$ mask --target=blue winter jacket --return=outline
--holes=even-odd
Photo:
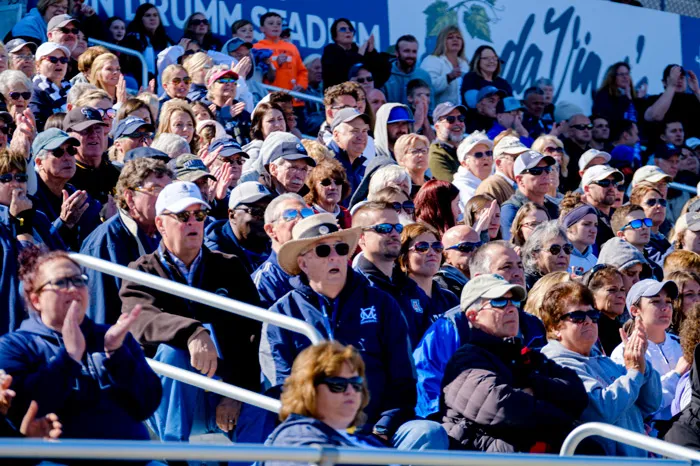
[[[269,252],[261,253],[257,253],[243,247],[233,232],[230,223],[228,219],[213,221],[205,229],[205,246],[213,251],[219,251],[223,253],[237,256],[240,259],[249,275],[253,274],[255,270],[265,262],[269,256]]]
[[[264,308],[269,308],[290,291],[294,289],[293,285],[289,282],[296,277],[288,275],[279,265],[276,251],[272,251],[267,260],[260,265],[251,276],[259,293],[261,302],[260,306]]]
[[[18,277],[18,263],[17,259],[19,251],[17,241],[11,233],[10,229],[3,225],[0,225],[0,300],[3,304],[3,310],[0,314],[0,336],[17,329],[22,321],[26,316],[23,300],[19,289],[20,283]]]
[[[27,40],[34,38],[38,44],[48,41],[47,32],[47,23],[37,8],[32,8],[11,30],[12,37],[21,37]]]
[[[448,312],[436,321],[427,331],[413,353],[418,378],[417,391],[418,402],[416,408],[417,416],[428,417],[438,412],[442,380],[447,364],[454,353],[463,345],[470,341],[471,328],[465,314],[457,307]],[[538,350],[547,344],[545,329],[541,321],[535,316],[520,311],[520,334],[525,346]]]
[[[33,399],[39,404],[39,417],[52,412],[57,414],[63,427],[63,438],[119,439],[130,440],[149,440],[149,434],[143,422],[154,412],[160,403],[162,391],[159,378],[149,367],[139,345],[129,333],[122,346],[108,358],[104,352],[104,336],[109,327],[96,324],[86,317],[80,327],[86,342],[86,350],[80,364],[73,360],[65,349],[61,334],[47,327],[33,310],[17,331],[0,337],[0,367],[13,376],[13,388],[17,393],[8,416],[18,426]]]
[[[347,152],[339,147],[335,141],[331,141],[328,145],[328,147],[335,155],[335,159],[339,161],[345,170],[348,181],[352,187],[350,192],[354,192],[360,185],[365,175],[366,168],[365,165],[366,158],[361,155],[355,159],[353,163],[350,162]],[[341,202],[342,206],[347,208],[351,199],[349,197]]]
[[[122,219],[122,215],[118,214],[109,219],[93,231],[84,241],[79,253],[106,260],[119,265],[127,266],[141,256],[137,241]],[[97,323],[104,324],[112,324],[116,322],[121,314],[122,303],[119,297],[119,292],[122,283],[122,279],[109,275],[105,275],[92,269],[87,269],[85,272],[89,279],[90,306],[87,312],[88,316]],[[149,254],[155,251],[161,241],[158,233],[152,238],[145,234],[141,229],[137,229],[138,239],[142,245],[144,254]]]
[[[370,393],[370,402],[365,411],[368,417],[367,429],[376,423],[392,433],[404,422],[415,418],[416,388],[416,373],[410,354],[409,342],[406,324],[396,301],[386,293],[371,286],[362,275],[349,268],[346,285],[336,299],[330,300],[317,293],[305,283],[286,295],[270,308],[271,311],[306,321],[319,331],[325,338],[336,340],[345,345],[353,345],[361,354],[366,366],[366,376]],[[301,334],[282,329],[274,325],[264,324],[260,347],[260,361],[266,388],[279,388],[290,374],[293,361],[300,352],[311,344],[309,339]]]

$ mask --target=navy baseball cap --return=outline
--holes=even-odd
[[[155,131],[155,127],[151,124],[140,118],[136,117],[128,117],[119,121],[114,129],[111,131],[110,136],[115,140],[125,135],[131,134],[135,132],[140,128],[145,126],[147,130],[151,132]]]
[[[229,157],[238,154],[243,158],[249,158],[249,156],[233,138],[228,138],[224,137],[213,140],[208,149],[209,153],[213,152],[220,148],[221,148],[220,157]]]
[[[493,86],[485,86],[479,90],[477,96],[476,103],[480,102],[483,99],[494,95],[498,95],[501,99],[505,98],[507,94],[502,90],[498,89]]]
[[[401,105],[395,107],[391,109],[388,117],[387,124],[402,122],[409,122],[413,124],[414,120],[410,112],[406,106]]]
[[[655,153],[654,151],[654,156],[660,158],[665,159],[669,158],[674,155],[679,156],[681,155],[681,148],[671,143],[667,143],[663,144],[659,144],[656,148]]]
[[[139,158],[150,158],[164,161],[165,162],[170,162],[170,157],[166,153],[154,148],[148,147],[138,147],[127,152],[124,157],[124,163]]]

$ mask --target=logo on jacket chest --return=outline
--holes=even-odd
[[[374,306],[366,308],[360,308],[360,317],[361,319],[360,324],[362,325],[372,323],[377,323],[377,319],[376,310]]]
[[[412,307],[415,312],[418,313],[422,314],[423,313],[423,309],[420,303],[420,300],[418,299],[412,299],[411,302]]]

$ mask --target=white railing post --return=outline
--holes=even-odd
[[[266,84],[262,84],[264,88],[272,92],[281,91],[287,93],[291,96],[295,98],[300,100],[304,100],[324,105],[323,99],[321,98],[294,91]]]

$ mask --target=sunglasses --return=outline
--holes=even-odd
[[[117,111],[113,108],[109,108],[107,109],[96,109],[99,114],[100,114],[102,119],[106,117],[113,120],[116,115]]]
[[[349,244],[341,242],[332,246],[327,244],[317,245],[314,249],[316,255],[320,258],[325,258],[329,256],[334,248],[338,256],[347,256],[349,253]]]
[[[69,62],[69,58],[65,57],[44,56],[42,59],[50,62],[55,65],[59,63],[63,64],[67,64]]]
[[[20,183],[26,183],[28,180],[28,175],[25,173],[17,173],[15,174],[9,173],[0,176],[0,183],[6,184],[11,182],[13,179]]]
[[[564,153],[564,149],[560,147],[549,147],[544,149],[544,152],[549,153],[558,153],[562,154]]]
[[[192,82],[190,77],[180,78],[181,77],[176,77],[171,80],[171,83],[177,85],[183,83],[187,85],[190,85],[191,83]]]
[[[315,214],[311,208],[302,208],[301,210],[293,209],[287,209],[283,211],[281,217],[284,221],[288,222],[292,221],[298,217],[302,218],[306,218],[311,216]]]
[[[318,385],[322,384],[327,386],[332,393],[345,393],[349,385],[358,393],[362,392],[364,379],[359,376],[349,378],[337,377],[326,377],[320,380],[317,384]]]
[[[25,100],[29,100],[31,97],[32,93],[30,92],[10,92],[9,95],[12,100],[18,100],[21,98]]]
[[[593,129],[593,125],[591,124],[579,124],[575,125],[571,125],[571,128],[578,130],[591,130]]]
[[[595,184],[603,188],[608,188],[612,186],[622,191],[624,188],[622,183],[616,183],[615,181],[607,179],[603,179],[605,180],[596,181],[592,183]]]
[[[192,19],[190,23],[191,26],[198,26],[203,24],[204,25],[209,25],[209,21],[206,19]]]
[[[228,77],[225,77],[218,79],[216,82],[224,84],[229,83],[236,83],[237,81],[237,79]]]
[[[400,234],[405,227],[401,224],[382,223],[363,228],[364,231],[372,230],[379,234],[388,234],[392,232],[392,230],[396,230],[396,232]]]
[[[504,309],[509,303],[515,307],[520,309],[522,301],[505,298],[500,298],[498,299],[492,299],[489,301],[489,305],[494,308]]]
[[[409,215],[413,215],[415,211],[415,206],[413,202],[409,201],[406,201],[402,203],[396,202],[390,203],[391,208],[399,214],[402,210]]]
[[[60,147],[55,149],[51,151],[51,153],[55,158],[59,158],[63,157],[63,155],[67,154],[71,156],[75,156],[78,152],[75,146],[70,145],[65,149],[64,149]]]
[[[50,285],[60,290],[68,290],[71,286],[75,288],[85,288],[88,284],[88,276],[82,274],[73,276],[65,277],[49,281],[40,286],[36,291],[38,292],[47,286]]]
[[[529,174],[535,176],[539,176],[543,174],[550,174],[552,170],[552,166],[547,166],[545,167],[534,167],[523,171],[524,174]]]
[[[666,207],[667,205],[667,200],[665,199],[649,199],[645,201],[645,205],[649,207],[653,207],[654,206],[658,203],[661,207]]]
[[[342,186],[343,182],[343,178],[326,178],[322,180],[321,179],[320,183],[322,186],[327,187],[331,185],[331,183],[333,183],[337,186]]]
[[[563,250],[566,255],[570,255],[572,253],[573,249],[573,245],[569,243],[567,243],[563,245],[564,246],[555,244],[550,246],[547,250],[548,251],[553,255],[559,255],[562,250]]]
[[[64,34],[71,34],[76,35],[81,31],[77,28],[71,28],[63,27],[58,29]]]
[[[457,250],[463,253],[470,253],[480,247],[484,243],[480,242],[462,242],[445,249],[450,250]]]
[[[353,33],[356,31],[352,28],[342,26],[344,27],[340,27],[336,30],[341,33],[345,33],[349,32]]]
[[[252,216],[258,218],[264,218],[265,208],[253,206],[238,206],[233,210],[237,210],[242,211],[248,213]]]
[[[239,156],[231,156],[227,157],[219,157],[219,159],[223,162],[231,164],[235,164],[240,166],[244,165],[245,161]]]
[[[442,253],[444,249],[444,245],[438,241],[432,243],[425,241],[421,241],[412,246],[409,250],[412,250],[421,254],[426,254],[431,248],[438,253]]]
[[[477,152],[468,155],[475,157],[476,159],[480,159],[484,157],[484,156],[488,157],[492,157],[493,156],[493,152],[491,151],[486,151],[482,152]]]
[[[134,139],[153,139],[154,135],[154,133],[150,132],[136,132],[134,133],[127,134],[120,136],[125,138]]]
[[[592,323],[598,323],[601,315],[600,311],[593,309],[586,311],[575,311],[565,314],[560,317],[560,320],[568,320],[575,324],[582,324],[586,321],[586,317],[591,319]]]
[[[466,117],[463,115],[460,115],[456,116],[447,116],[440,118],[446,121],[450,124],[453,124],[458,121],[462,123],[466,122]]]
[[[625,230],[626,228],[630,227],[634,229],[639,229],[643,227],[652,227],[653,223],[651,219],[649,218],[646,218],[642,219],[637,219],[630,221],[627,225],[623,226],[621,230]]]
[[[189,222],[191,216],[194,216],[194,219],[198,222],[203,222],[208,215],[208,210],[200,210],[192,212],[190,211],[185,211],[178,213],[168,213],[167,215],[171,216],[176,217],[179,222],[184,223]]]
[[[8,135],[10,131],[10,127],[6,126],[0,126],[0,132],[1,132],[6,135]]]
[[[370,83],[374,82],[374,80],[373,76],[369,76],[365,77],[361,77],[355,78],[357,83],[363,84],[364,83]]]

